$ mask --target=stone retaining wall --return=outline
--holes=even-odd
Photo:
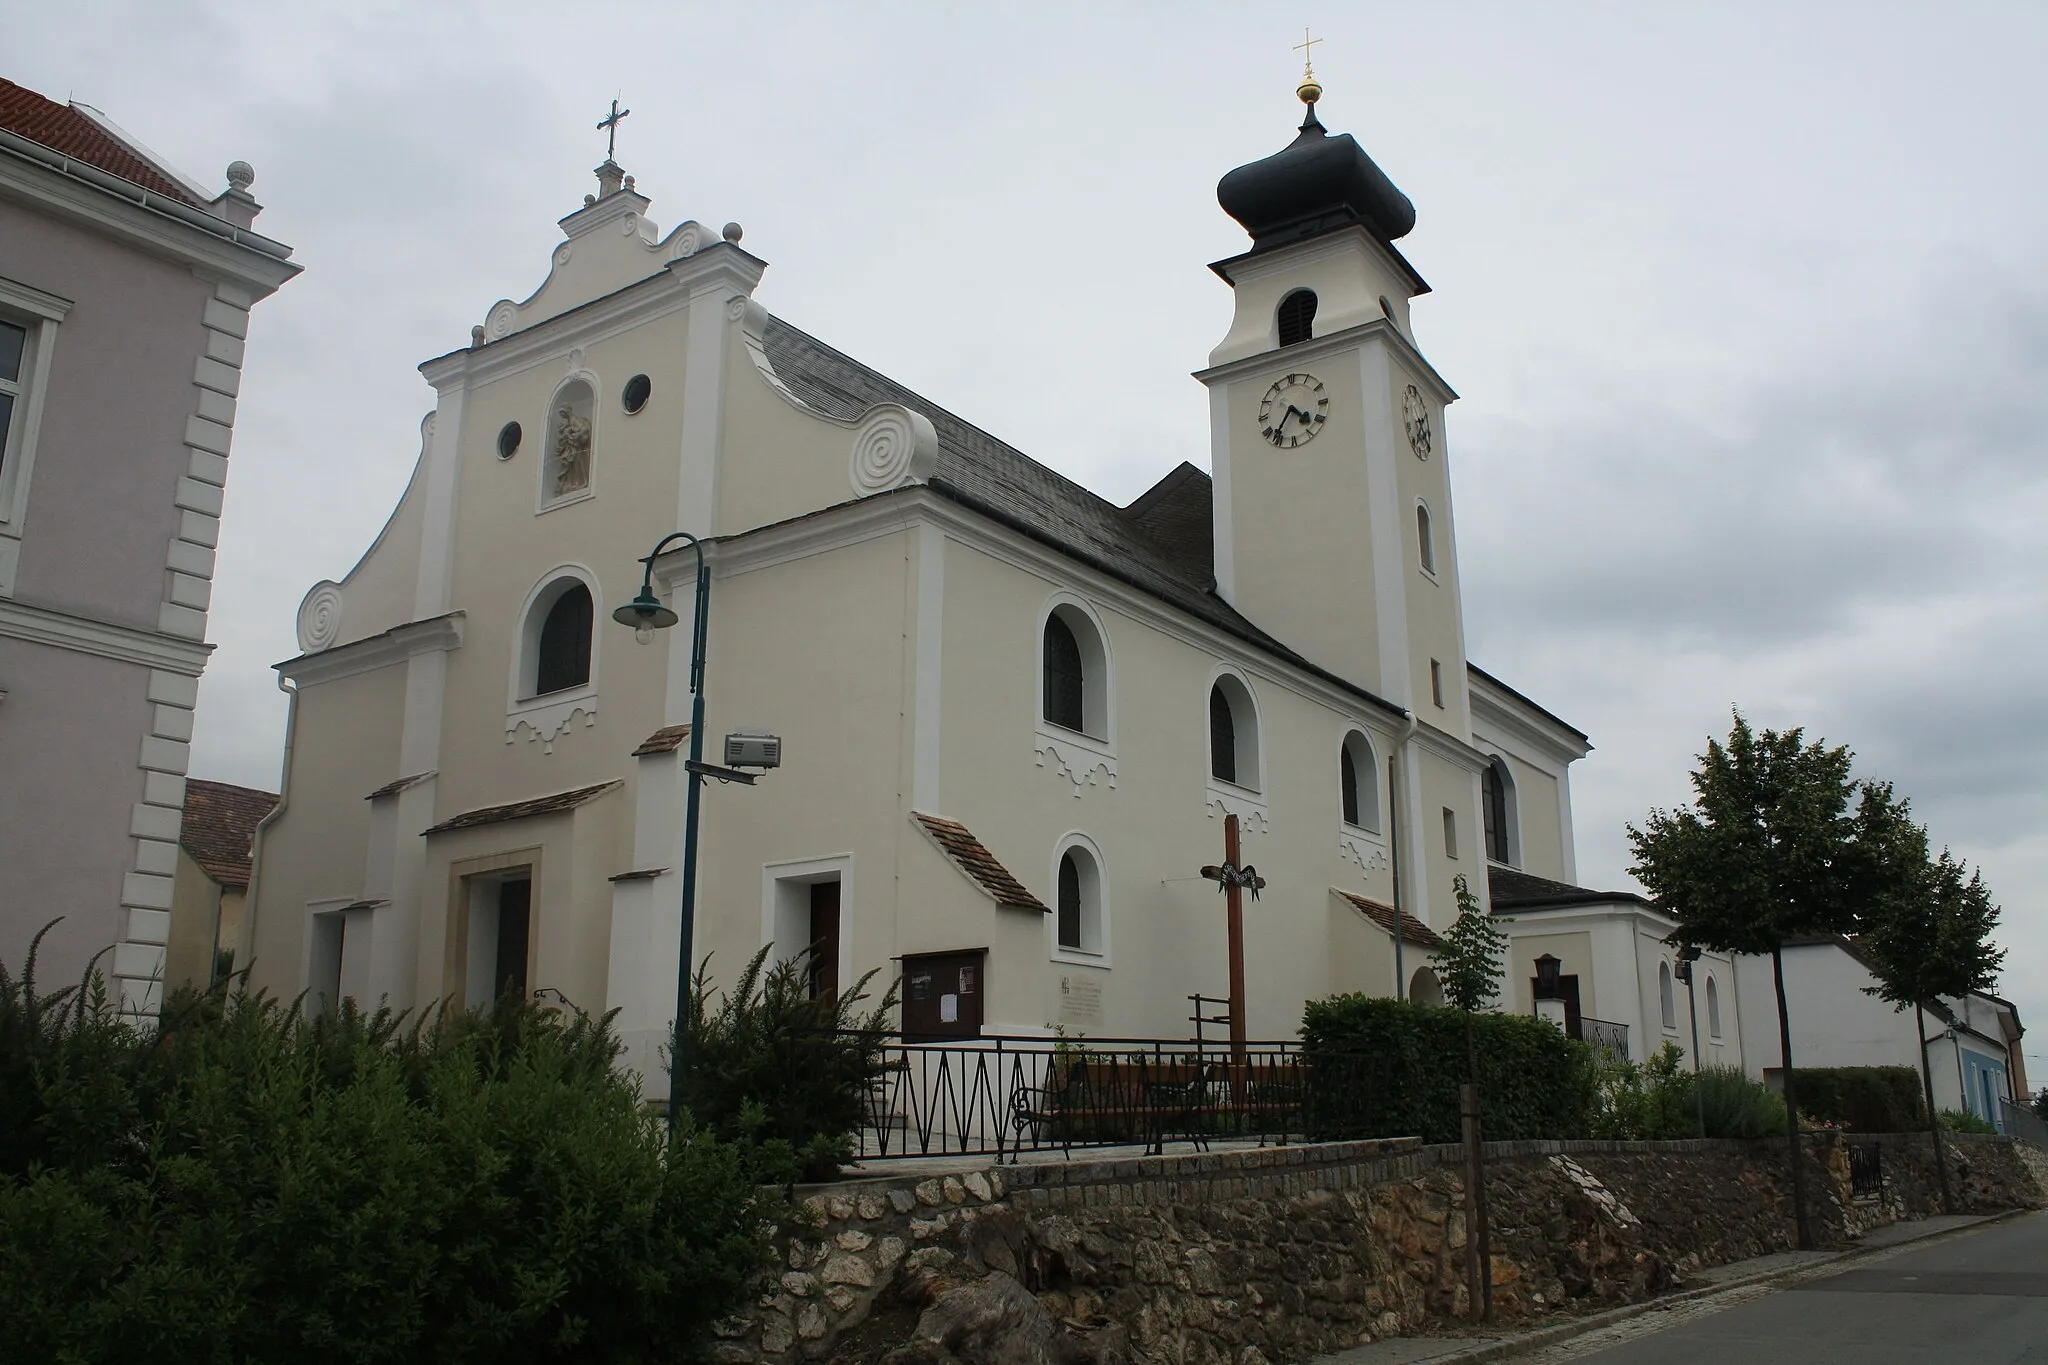
[[[732,1362],[973,1362],[977,1365],[1049,1365],[1053,1362],[1224,1362],[1241,1365],[1298,1360],[1465,1315],[1462,1149],[1394,1140],[987,1169],[959,1174],[853,1181],[799,1190],[805,1223],[778,1236],[780,1265],[750,1317],[721,1324],[717,1356]],[[1783,1142],[1688,1141],[1661,1143],[1488,1143],[1496,1314],[1507,1322],[1641,1299],[1676,1286],[1695,1269],[1791,1248],[1794,1241]],[[1819,1239],[1840,1242],[1888,1221],[1940,1211],[1931,1151],[1925,1135],[1868,1135],[1853,1140],[1882,1150],[1883,1192],[1852,1197],[1846,1138],[1816,1134],[1805,1141],[1809,1204]],[[2006,1139],[1956,1136],[1949,1151],[1959,1205],[1971,1211],[2042,1206],[2045,1191]]]

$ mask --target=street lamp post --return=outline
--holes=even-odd
[[[700,796],[705,776],[752,785],[753,777],[729,767],[717,767],[703,762],[705,688],[704,683],[710,577],[701,541],[689,532],[676,531],[663,538],[641,562],[646,567],[638,597],[614,610],[613,619],[634,629],[644,644],[653,631],[677,625],[681,618],[654,595],[651,581],[654,562],[673,542],[686,541],[694,551],[696,566],[690,670],[692,704],[689,757],[685,765],[687,780],[679,933],[676,1008],[671,1056],[671,1080],[667,1119],[669,1135],[673,1139],[679,1111],[678,1092],[683,1065],[684,1038],[692,999],[692,970]],[[773,766],[773,762],[756,762],[754,766]],[[779,743],[774,756],[779,761]]]
[[[1699,1082],[1700,1062],[1697,1009],[1695,989],[1694,966],[1700,955],[1700,948],[1688,945],[1680,949],[1676,975],[1687,985],[1692,1046],[1691,1050],[1695,1083],[1696,1112],[1701,1130],[1701,1137],[1705,1137],[1703,1093]]]

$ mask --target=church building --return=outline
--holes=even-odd
[[[735,225],[656,228],[648,199],[608,156],[529,297],[492,305],[465,345],[420,366],[436,395],[410,485],[359,564],[308,592],[297,619],[301,655],[278,666],[292,697],[282,801],[262,826],[240,953],[258,985],[327,1002],[480,1005],[508,988],[611,1010],[652,1095],[676,994],[697,551],[683,543],[652,559],[652,586],[681,625],[639,633],[612,620],[641,588],[641,556],[678,528],[700,539],[709,588],[703,697],[706,758],[723,763],[727,734],[779,736],[780,767],[702,792],[693,953],[724,986],[764,943],[786,957],[817,943],[816,990],[903,978],[902,1026],[925,1036],[1188,1037],[1192,995],[1226,996],[1225,898],[1200,869],[1222,862],[1229,815],[1264,886],[1244,907],[1245,1006],[1251,1038],[1292,1038],[1305,1000],[1340,991],[1434,995],[1426,957],[1455,913],[1454,877],[1486,903],[1493,874],[1574,880],[1569,766],[1590,749],[1583,734],[1467,660],[1445,410],[1457,395],[1421,351],[1411,309],[1428,287],[1398,249],[1416,210],[1352,137],[1325,131],[1310,76],[1298,135],[1277,153],[1224,175],[1218,201],[1249,235],[1245,250],[1210,267],[1236,297],[1232,325],[1194,376],[1207,388],[1212,447],[1120,507],[768,311],[755,295],[766,269]]]

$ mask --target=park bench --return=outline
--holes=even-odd
[[[1187,1138],[1206,1151],[1205,1119],[1216,1112],[1222,1067],[1216,1063],[1164,1061],[1145,1055],[1125,1058],[1092,1054],[1052,1061],[1041,1086],[1018,1084],[1011,1095],[1012,1164],[1025,1146],[1051,1139],[1069,1156],[1074,1142],[1096,1143],[1145,1140],[1148,1154],[1160,1154],[1169,1135]]]

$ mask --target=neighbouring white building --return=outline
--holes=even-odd
[[[492,305],[466,345],[420,367],[437,394],[411,484],[360,564],[307,594],[298,623],[303,655],[278,666],[293,695],[283,800],[264,824],[241,954],[262,986],[410,1006],[550,987],[584,1006],[614,1008],[636,1063],[651,1069],[674,1008],[693,560],[687,548],[660,557],[653,578],[686,625],[641,644],[610,615],[639,588],[641,555],[674,528],[704,537],[711,575],[706,730],[779,733],[785,761],[751,789],[710,787],[703,802],[696,952],[724,982],[765,942],[784,955],[821,943],[820,989],[903,973],[906,1025],[920,1032],[1185,1036],[1192,994],[1225,994],[1223,898],[1197,871],[1220,860],[1227,813],[1268,886],[1247,909],[1247,1006],[1252,1037],[1292,1037],[1304,999],[1342,990],[1432,992],[1425,953],[1455,912],[1454,877],[1486,898],[1490,873],[1567,884],[1575,874],[1569,772],[1587,738],[1466,660],[1444,409],[1456,396],[1419,349],[1410,306],[1428,288],[1397,249],[1414,209],[1349,135],[1330,136],[1309,113],[1287,149],[1224,176],[1218,198],[1253,240],[1213,270],[1236,292],[1235,320],[1200,372],[1211,414],[1210,473],[1184,462],[1128,507],[1116,506],[769,312],[754,296],[767,264],[742,248],[739,226],[657,229],[633,180],[608,159],[529,298]],[[1632,952],[1558,916],[1553,952]],[[1393,941],[1396,861],[1408,946],[1398,982]],[[1587,1012],[1623,1017],[1598,989]]]

